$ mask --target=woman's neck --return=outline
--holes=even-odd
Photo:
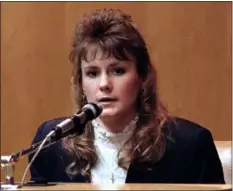
[[[98,123],[108,131],[112,133],[118,133],[123,131],[126,126],[130,124],[130,122],[138,115],[135,113],[130,114],[126,115],[110,117],[99,117],[97,120]]]

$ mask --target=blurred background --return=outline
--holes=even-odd
[[[1,2],[1,155],[16,152],[30,145],[38,127],[42,122],[56,117],[69,116],[73,113],[72,97],[70,88],[71,66],[68,59],[75,26],[84,12],[102,8],[117,8],[131,15],[141,31],[148,45],[154,65],[158,69],[159,87],[160,95],[173,115],[185,118],[195,122],[209,129],[212,133],[215,140],[231,140],[232,132],[232,115],[231,111],[232,101],[232,79],[231,75],[232,69],[232,2],[226,2]],[[20,181],[27,164],[27,156],[16,164],[16,181]]]

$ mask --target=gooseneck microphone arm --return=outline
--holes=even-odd
[[[16,153],[6,156],[1,156],[1,165],[3,168],[5,164],[14,163],[15,163],[25,156],[31,154],[35,153],[37,149],[41,144],[44,141],[39,141],[41,142],[36,143],[25,149],[23,149],[20,151]],[[42,149],[44,149],[50,146],[58,141],[60,139],[50,139],[52,140],[47,140]]]

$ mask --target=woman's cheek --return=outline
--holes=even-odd
[[[97,92],[97,88],[96,83],[93,83],[93,82],[89,80],[90,81],[87,81],[83,82],[83,90],[85,95],[86,95],[88,102],[95,101],[96,94]]]

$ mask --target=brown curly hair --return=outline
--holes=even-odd
[[[87,60],[87,52],[92,46],[93,59],[95,59],[96,51],[100,48],[106,57],[112,56],[120,60],[130,60],[129,55],[133,57],[136,61],[137,71],[144,81],[143,86],[139,93],[137,102],[139,117],[136,129],[134,130],[133,135],[123,146],[118,153],[118,165],[126,170],[131,162],[155,162],[161,158],[164,152],[165,144],[162,131],[163,124],[169,118],[169,114],[158,96],[156,70],[152,65],[146,44],[143,38],[129,15],[117,10],[108,10],[104,9],[95,11],[85,15],[80,23],[76,26],[72,50],[70,54],[70,60],[73,65],[72,84],[75,101],[77,109],[81,109],[87,101],[83,96],[82,83],[81,60]],[[70,138],[65,138],[63,142],[64,147],[71,153],[74,158],[74,162],[67,167],[67,172],[71,175],[80,174],[90,178],[90,174],[91,170],[95,165],[98,159],[94,145],[94,135],[91,123],[86,125],[84,132],[81,136]]]

